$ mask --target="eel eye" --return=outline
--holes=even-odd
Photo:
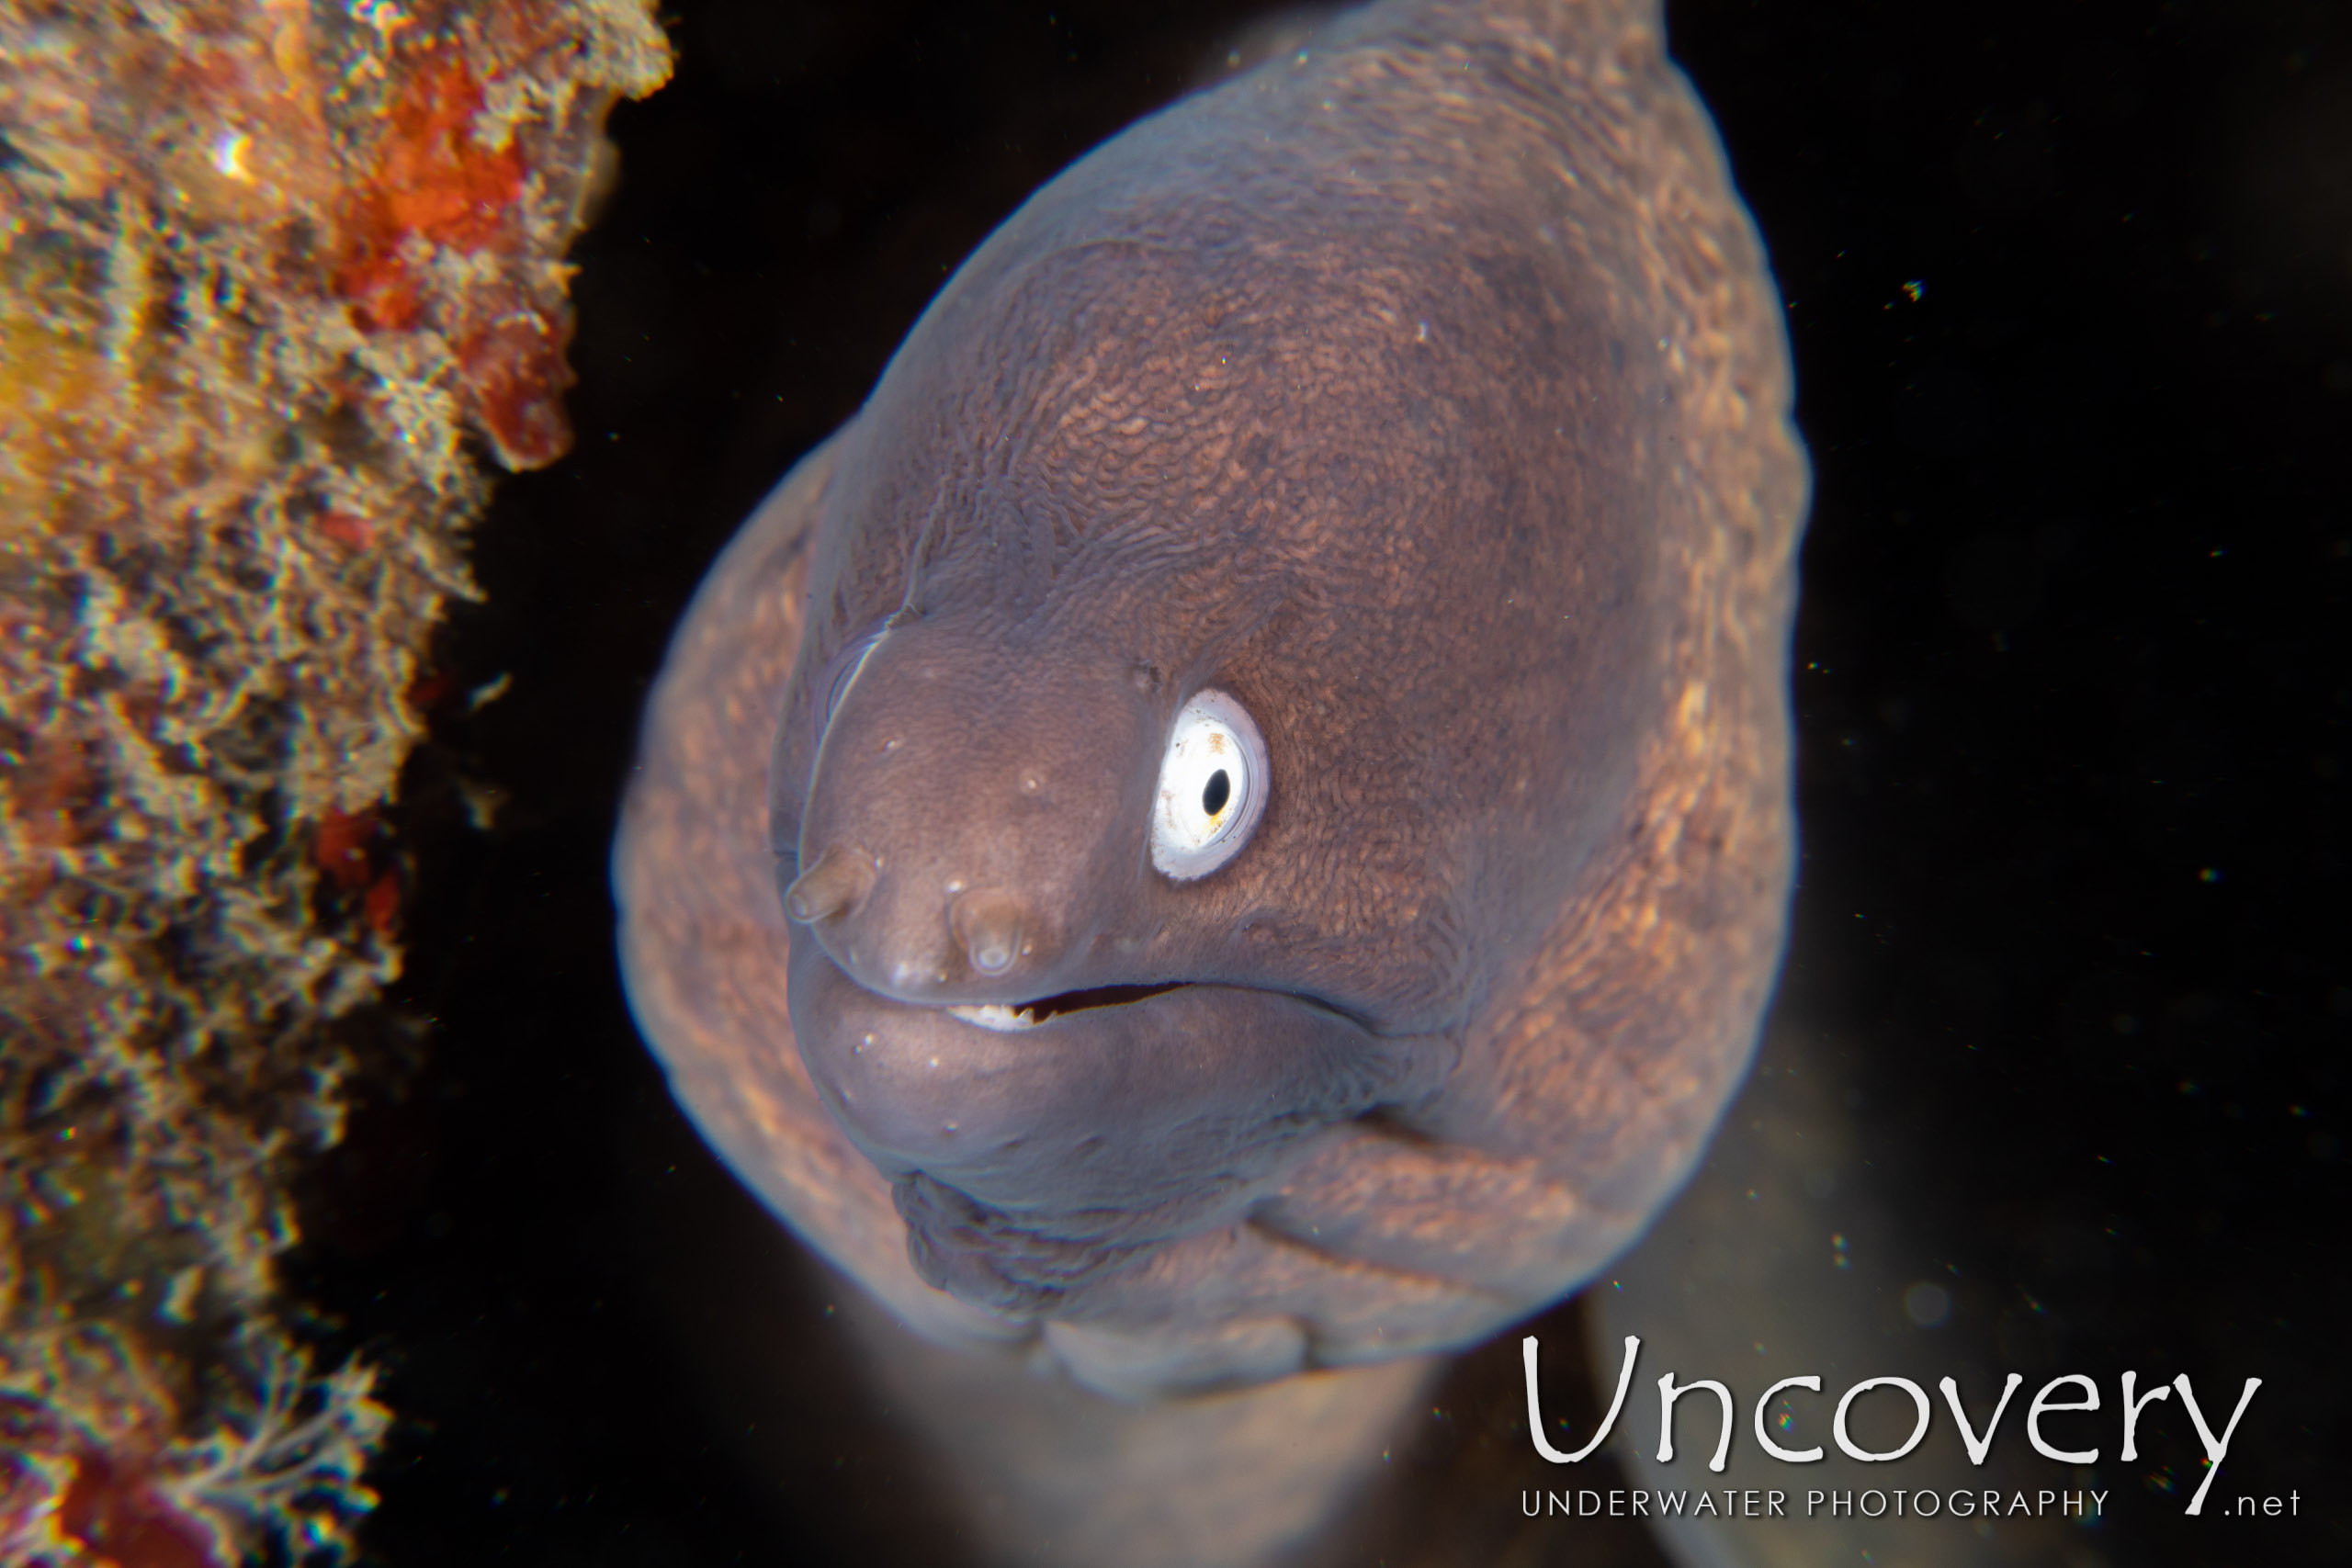
[[[1221,691],[1204,691],[1182,705],[1170,733],[1155,798],[1151,835],[1152,862],[1159,870],[1174,880],[1195,880],[1223,866],[1248,842],[1263,811],[1271,784],[1267,751],[1254,722],[1238,701]]]

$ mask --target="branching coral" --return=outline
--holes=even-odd
[[[161,1568],[233,1563],[274,1540],[294,1557],[332,1563],[348,1556],[351,1527],[376,1501],[360,1476],[390,1416],[371,1396],[375,1373],[356,1364],[315,1379],[308,1358],[257,1325],[215,1371],[232,1393],[220,1403],[222,1425],[202,1438],[169,1438],[177,1401],[157,1376],[158,1360],[116,1330],[96,1327],[20,1336],[12,1347],[20,1359],[0,1389],[0,1563],[108,1562]]]
[[[272,1535],[296,1554],[331,1551],[368,1496],[356,1477],[384,1420],[360,1368],[317,1379],[288,1338],[271,1263],[296,1234],[288,1191],[303,1156],[337,1138],[354,1059],[333,1028],[397,973],[401,870],[377,815],[422,727],[417,692],[427,637],[450,600],[472,593],[462,547],[488,486],[478,450],[519,469],[565,450],[566,248],[608,160],[601,123],[615,96],[650,92],[668,73],[666,44],[642,1],[0,0],[0,1559],[220,1563]]]
[[[312,1380],[307,1357],[261,1336],[258,1407],[200,1441],[174,1445],[157,1465],[159,1489],[186,1514],[208,1523],[218,1557],[269,1531],[293,1529],[298,1546],[340,1558],[345,1525],[376,1501],[360,1476],[390,1419],[389,1411],[371,1398],[376,1374],[364,1365],[348,1364],[322,1379]]]

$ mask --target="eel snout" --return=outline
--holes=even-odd
[[[1141,818],[1160,716],[1131,682],[1112,673],[1091,681],[1082,667],[1056,679],[1009,655],[973,670],[969,652],[945,657],[945,637],[921,628],[895,633],[872,655],[827,726],[801,823],[799,873],[784,890],[786,913],[811,931],[831,962],[861,987],[896,1001],[926,1006],[1012,1006],[1101,982],[1087,967],[1091,947],[1139,873],[1133,823]]]
[[[927,972],[934,983],[945,983],[952,967],[945,956],[959,954],[972,975],[989,980],[1005,975],[1024,953],[1024,940],[1040,924],[1018,895],[1000,888],[959,889],[962,878],[947,879],[946,925],[950,942],[944,950],[935,943],[866,940],[881,953],[890,968],[893,987],[900,990]],[[863,850],[836,840],[785,890],[786,910],[797,923],[842,929],[859,913],[879,875],[875,857]],[[836,939],[854,951],[855,939],[845,931]],[[917,911],[917,930],[927,924]]]

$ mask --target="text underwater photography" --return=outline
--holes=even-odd
[[[2352,1266],[2344,1240],[2352,983],[2346,795],[2352,736],[2352,7],[2327,0],[2004,0],[1965,7],[1676,0],[1665,38],[1713,121],[1781,298],[1812,487],[1799,563],[1792,668],[1798,860],[1787,950],[1754,1059],[1687,1190],[1581,1292],[1450,1360],[1286,1563],[2304,1565],[2352,1561],[2343,1472]],[[632,1021],[615,958],[609,852],[651,681],[703,572],[786,471],[855,414],[926,304],[1001,221],[1087,150],[1313,19],[1235,1],[672,0],[673,81],[611,115],[619,179],[573,250],[572,455],[501,482],[471,548],[481,588],[435,650],[450,688],[389,813],[409,852],[405,968],[388,998],[423,1040],[413,1081],[367,1091],[308,1190],[288,1285],[313,1306],[321,1365],[365,1355],[396,1422],[375,1470],[364,1560],[390,1564],[988,1562],[956,1454],[919,1420],[924,1362],[884,1375],[860,1285],[801,1248],[696,1133]],[[1295,1446],[1357,1439],[1304,1419]]]

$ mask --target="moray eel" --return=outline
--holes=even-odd
[[[1462,1347],[1574,1289],[1629,1244],[1685,1178],[1746,1066],[1780,955],[1792,856],[1787,678],[1796,541],[1807,496],[1779,299],[1705,114],[1664,54],[1657,6],[1611,0],[1397,0],[1319,29],[1306,46],[1140,122],[1033,196],[948,281],[851,423],[798,465],[711,570],[653,693],[615,863],[631,1005],[685,1107],[723,1156],[797,1232],[930,1340],[1024,1348],[1094,1390],[1146,1401]]]

